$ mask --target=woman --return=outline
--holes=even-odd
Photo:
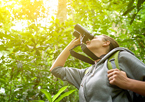
[[[145,67],[144,67],[142,62],[141,62],[128,50],[123,48],[119,48],[119,46],[117,42],[113,39],[112,38],[105,35],[100,35],[95,37],[91,40],[86,42],[86,45],[89,50],[93,52],[96,56],[101,57],[99,56],[105,55],[102,59],[95,61],[95,64],[88,68],[87,68],[83,69],[71,68],[63,67],[67,59],[70,54],[69,50],[75,46],[76,45],[80,44],[80,39],[74,39],[61,53],[53,64],[50,70],[55,76],[67,81],[72,84],[78,89],[79,89],[79,101],[82,102],[129,102],[133,101],[128,91],[120,88],[114,85],[109,84],[109,81],[107,75],[108,68],[107,67],[107,59],[115,52],[119,50],[120,50],[119,60],[119,64],[120,68],[128,74],[129,74],[129,77],[139,80],[143,80],[142,79],[145,75]],[[138,71],[140,75],[136,75],[134,71],[133,70],[135,69],[129,69],[131,68],[135,68],[131,65],[138,66],[140,71]],[[86,71],[87,69],[89,69],[88,70],[87,74]],[[133,63],[136,62],[137,60],[137,63]],[[134,59],[133,61],[131,60]]]

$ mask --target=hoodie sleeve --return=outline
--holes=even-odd
[[[145,64],[139,60],[139,59],[129,52],[127,51],[121,51],[119,55],[119,65],[120,69],[126,72],[128,77],[134,79],[142,81],[145,81]]]
[[[60,66],[55,68],[51,71],[53,75],[63,80],[63,81],[67,81],[71,84],[75,86],[75,87],[79,89],[80,85],[81,82],[84,75],[86,69],[82,69],[72,68],[62,67]]]

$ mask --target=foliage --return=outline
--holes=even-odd
[[[59,89],[64,86],[69,85],[67,83],[55,78],[50,72],[49,69],[56,58],[69,42],[74,38],[72,34],[74,30],[74,25],[78,23],[85,27],[89,32],[97,34],[104,34],[108,35],[112,37],[119,42],[121,47],[125,47],[129,49],[134,52],[137,57],[145,63],[145,22],[145,15],[144,17],[145,9],[145,4],[143,0],[90,0],[86,1],[82,0],[67,0],[68,19],[64,23],[59,23],[59,20],[53,16],[48,20],[49,9],[44,7],[44,4],[42,0],[7,0],[5,1],[0,1],[0,71],[0,98],[1,102],[26,102],[36,100],[48,100],[40,90],[43,89],[49,90],[50,96],[56,95]],[[89,66],[88,64],[81,61],[70,56],[65,65],[66,66],[74,67],[79,68],[85,68]],[[78,101],[78,92],[74,92],[74,93],[62,99],[63,102],[69,102]],[[68,88],[68,90],[73,90],[76,88],[71,85]]]
[[[43,92],[47,98],[49,102],[59,102],[65,97],[69,95],[75,91],[76,90],[71,90],[62,94],[63,95],[59,95],[64,91],[65,91],[68,86],[64,86],[66,87],[62,87],[58,92],[58,93],[53,96],[53,99],[51,95],[51,94],[44,89],[40,89],[42,93]],[[38,102],[45,102],[42,100],[38,100]]]

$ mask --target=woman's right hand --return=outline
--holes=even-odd
[[[108,71],[108,76],[110,84],[115,85],[116,85],[121,88],[123,89],[127,89],[127,86],[128,78],[125,72],[124,71],[120,71],[120,70],[116,68],[117,69],[112,69]]]
[[[80,37],[78,38],[76,38],[72,40],[70,44],[72,44],[73,47],[80,44]]]

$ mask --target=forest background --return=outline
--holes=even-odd
[[[112,37],[117,40],[121,47],[127,48],[133,52],[141,61],[145,63],[145,4],[144,0],[82,0],[0,0],[0,102],[30,102],[36,100],[40,100],[47,101],[48,96],[39,90],[43,89],[48,91],[53,97],[59,90],[59,89],[65,86],[68,86],[67,90],[63,91],[65,92],[76,89],[73,86],[56,78],[51,74],[49,70],[53,62],[60,53],[67,45],[71,40],[75,38],[72,34],[73,33],[75,24],[79,24],[86,28],[90,33],[97,34],[105,34]],[[80,68],[85,68],[91,65],[81,61],[70,56],[65,65],[66,66]],[[61,100],[61,102],[78,102],[78,91],[76,91]]]

